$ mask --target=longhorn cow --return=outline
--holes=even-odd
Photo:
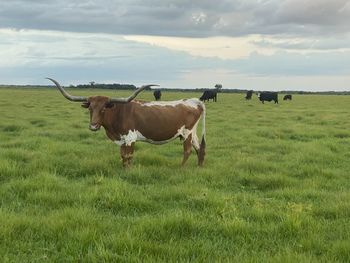
[[[110,140],[120,146],[120,150],[123,166],[127,167],[131,165],[134,149],[134,145],[136,141],[142,141],[154,144],[163,144],[179,137],[183,140],[183,147],[184,151],[183,156],[182,165],[184,165],[190,155],[192,146],[195,150],[198,158],[198,165],[202,166],[204,160],[206,143],[205,140],[205,108],[204,103],[195,98],[164,102],[148,102],[134,99],[140,92],[146,88],[159,85],[148,85],[140,87],[131,95],[127,98],[111,98],[104,96],[95,96],[87,97],[73,96],[67,93],[55,79],[47,78],[52,81],[66,99],[75,102],[82,102],[82,107],[90,109],[90,123],[89,127],[91,131],[97,131],[102,127],[104,127],[106,134]],[[197,136],[197,126],[202,116],[202,134],[200,143]]]

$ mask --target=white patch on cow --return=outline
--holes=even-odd
[[[189,130],[184,127],[186,126],[182,126],[178,131],[179,132],[177,133],[179,137],[181,135],[182,136],[185,141],[192,132],[192,130]]]
[[[192,99],[186,99],[174,101],[159,101],[145,102],[145,103],[136,101],[139,103],[143,106],[149,106],[147,107],[158,106],[170,106],[174,107],[178,105],[183,105],[197,109],[200,104],[201,106],[201,102],[199,99],[195,98],[190,98]]]
[[[197,151],[200,149],[200,145],[198,139],[197,132],[197,128],[199,121],[199,119],[192,129],[192,138],[191,142],[194,147]]]
[[[136,130],[129,130],[128,134],[120,136],[120,140],[115,140],[114,142],[120,146],[123,145],[131,146],[131,144],[137,141],[141,141],[146,142],[153,144],[164,144],[169,142],[175,139],[180,136],[185,140],[187,139],[190,134],[192,134],[195,127],[191,130],[185,128],[185,126],[182,126],[177,132],[174,136],[167,140],[161,141],[155,141],[151,139],[147,138],[138,131]]]
[[[114,141],[116,144],[121,145],[126,144],[124,145],[131,146],[132,143],[138,141],[136,140],[141,140],[146,138],[144,137],[143,137],[141,133],[136,130],[129,130],[128,134],[120,136],[120,140],[118,141],[119,140]]]

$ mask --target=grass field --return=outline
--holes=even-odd
[[[243,99],[244,94],[218,94],[218,103],[207,103],[207,153],[204,168],[196,168],[196,157],[193,152],[185,167],[181,167],[182,145],[179,140],[160,146],[137,142],[133,168],[126,170],[122,168],[119,155],[119,147],[108,140],[103,130],[97,133],[88,131],[89,114],[77,103],[72,103],[63,98],[57,90],[52,89],[0,89],[0,262],[7,262],[250,262],[350,262],[350,96],[337,96],[295,95],[292,102],[283,102],[280,95],[280,105],[258,103],[256,96],[248,102]],[[195,93],[165,92],[162,99],[167,100],[201,96]],[[73,95],[104,94],[117,96],[115,91],[75,91]],[[144,92],[139,98],[152,100],[151,92]],[[130,92],[120,92],[119,96],[126,96]]]

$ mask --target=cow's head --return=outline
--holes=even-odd
[[[107,110],[111,109],[116,103],[128,103],[134,99],[141,91],[152,86],[159,86],[152,84],[143,86],[137,89],[132,95],[127,98],[111,98],[103,96],[82,97],[78,96],[73,96],[66,92],[55,79],[47,78],[53,82],[65,98],[71,101],[78,102],[82,102],[82,107],[89,109],[90,113],[90,130],[95,131],[99,130],[103,124],[104,116]]]
[[[110,101],[111,100],[107,97],[103,96],[96,96],[92,97],[88,97],[86,102],[83,102],[81,106],[85,108],[89,109],[90,115],[90,123],[89,128],[91,131],[95,131],[99,130],[101,126],[103,126],[105,112],[114,106],[114,103]]]

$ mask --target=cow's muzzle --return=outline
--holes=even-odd
[[[101,125],[97,124],[90,124],[89,129],[92,131],[98,131],[100,129]]]

